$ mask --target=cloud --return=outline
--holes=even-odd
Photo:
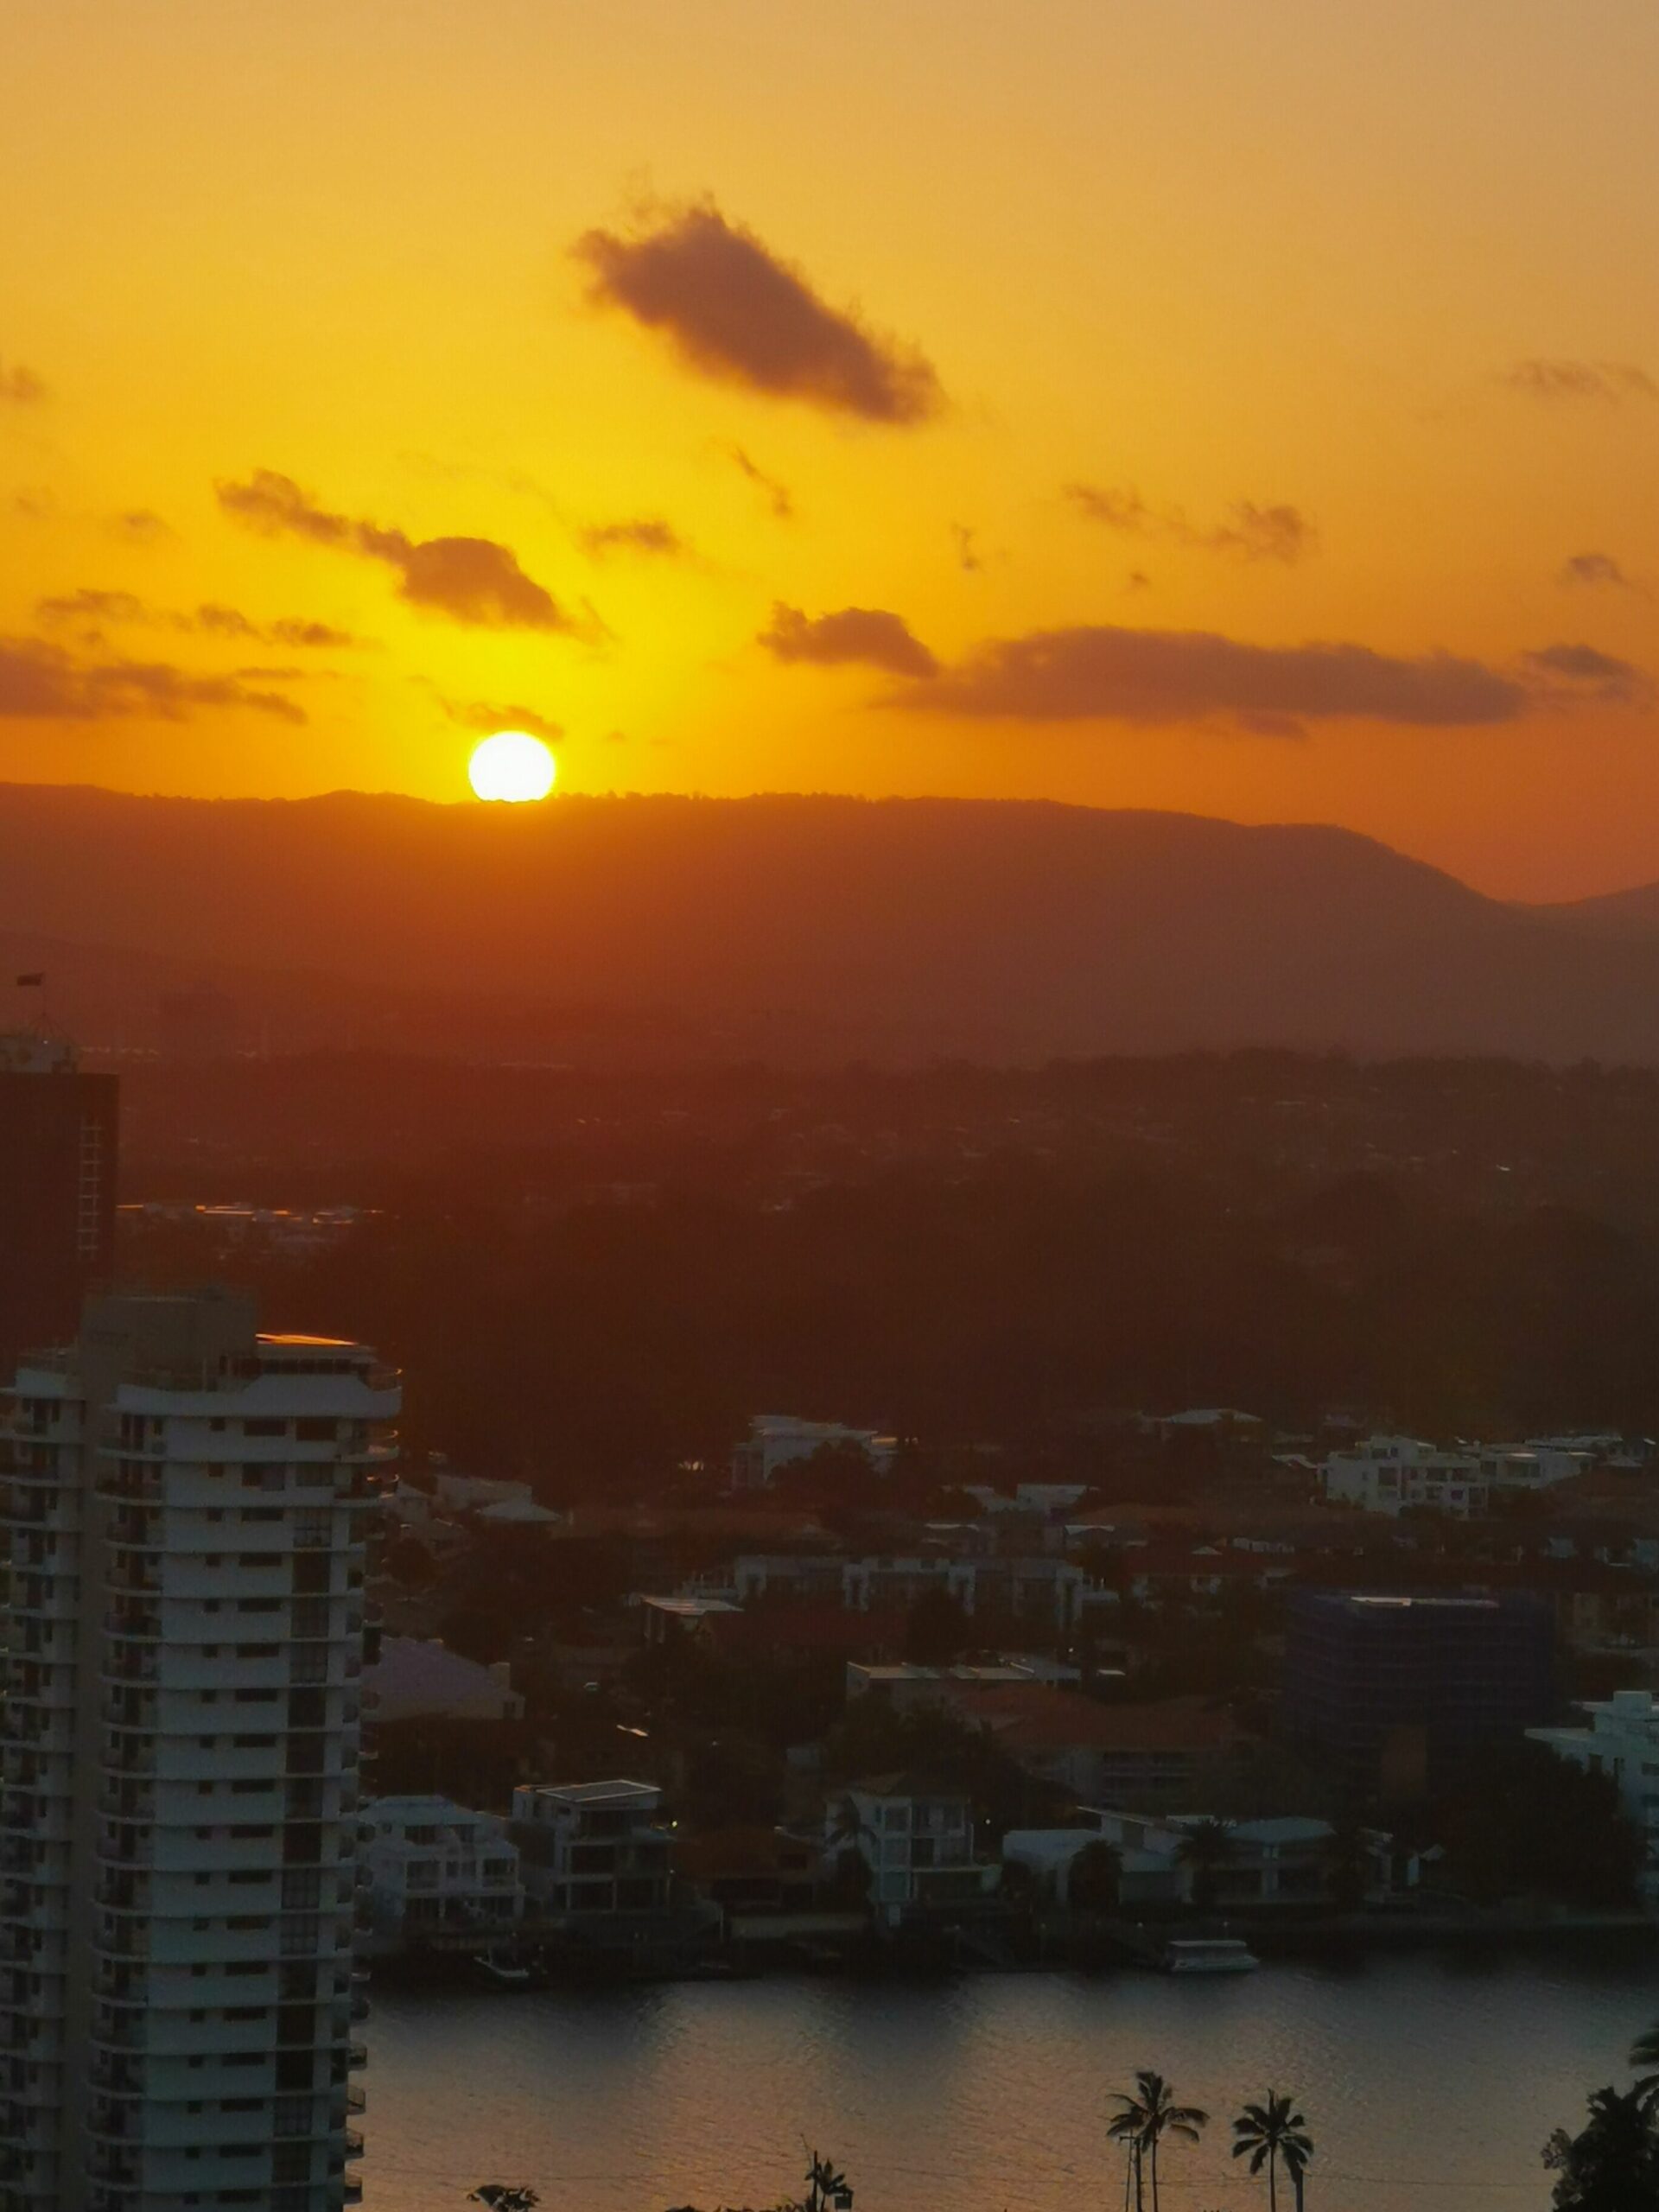
[[[221,481],[215,487],[220,505],[234,518],[266,535],[290,534],[314,543],[385,563],[399,573],[399,594],[407,602],[472,626],[568,632],[575,626],[548,592],[524,572],[510,547],[482,537],[448,537],[415,542],[405,532],[323,509],[293,480],[277,472],[258,468],[245,483]]]
[[[741,445],[728,444],[721,448],[746,478],[762,493],[772,513],[778,520],[791,519],[796,511],[793,497],[787,486],[760,467]]]
[[[1652,705],[1656,690],[1649,676],[1633,664],[1603,652],[1586,644],[1560,643],[1523,654],[1524,663],[1545,680],[1558,679],[1572,689],[1550,693],[1558,699],[1573,700],[1587,695],[1611,703],[1643,707]]]
[[[594,228],[571,249],[590,274],[589,296],[666,335],[686,364],[710,378],[877,423],[911,426],[938,414],[945,403],[936,372],[922,354],[870,330],[855,312],[836,309],[747,227],[729,223],[711,200],[696,205],[654,211],[630,236]]]
[[[1134,486],[1109,488],[1075,481],[1064,487],[1065,495],[1089,520],[1125,535],[1173,543],[1194,549],[1233,555],[1248,561],[1274,560],[1291,566],[1315,548],[1318,532],[1300,509],[1285,502],[1264,505],[1252,500],[1240,500],[1229,508],[1226,520],[1206,530],[1193,524],[1179,507],[1154,509]]]
[[[1102,720],[1154,726],[1221,716],[1259,728],[1265,715],[1279,734],[1285,722],[1363,717],[1421,727],[1490,724],[1512,721],[1526,711],[1531,693],[1524,681],[1477,662],[1440,653],[1407,659],[1351,643],[1313,643],[1287,647],[1260,646],[1217,634],[1100,625],[1039,632],[988,642],[965,661],[898,695],[890,703],[915,709],[1032,721]]]
[[[112,534],[128,543],[137,545],[151,544],[173,537],[175,534],[162,516],[149,509],[134,509],[109,517],[106,526]]]
[[[781,661],[822,665],[863,664],[897,675],[925,678],[937,675],[938,664],[934,656],[911,632],[900,616],[886,610],[851,607],[810,620],[800,610],[777,601],[768,627],[756,640]]]
[[[126,661],[99,663],[81,660],[60,647],[35,639],[0,639],[0,718],[33,719],[84,723],[139,715],[181,721],[203,708],[243,709],[300,724],[307,719],[299,706],[280,695],[250,689],[241,677],[194,674],[168,664]]]
[[[954,523],[950,525],[951,536],[956,547],[958,566],[966,572],[976,573],[982,571],[984,562],[977,549],[977,531],[971,526]]]
[[[1500,373],[1498,380],[1510,390],[1524,397],[1552,404],[1586,401],[1615,406],[1630,399],[1650,401],[1659,398],[1659,385],[1643,368],[1632,364],[1556,359],[1532,359],[1521,361]]]
[[[1558,574],[1557,580],[1561,585],[1622,588],[1641,593],[1644,588],[1625,572],[1616,558],[1600,551],[1586,551],[1569,556]]]
[[[48,388],[42,380],[33,370],[16,361],[10,365],[0,359],[0,404],[30,406],[43,404],[48,396]]]
[[[669,523],[658,518],[639,518],[591,526],[582,531],[582,543],[590,554],[599,558],[612,551],[634,552],[671,558],[684,557],[691,549]]]
[[[562,726],[523,704],[499,705],[481,702],[456,702],[441,698],[442,707],[448,718],[463,728],[487,735],[504,730],[517,730],[539,738],[550,744],[559,742],[564,734]]]
[[[283,618],[267,623],[257,622],[234,607],[217,603],[202,603],[192,613],[156,609],[130,592],[83,587],[72,593],[44,598],[36,603],[36,618],[53,625],[79,620],[149,627],[298,648],[332,649],[354,646],[363,642],[346,631],[308,618]]]

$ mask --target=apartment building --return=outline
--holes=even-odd
[[[256,2205],[264,2212],[325,2212],[354,2201],[356,2026],[366,2007],[354,1967],[365,1526],[378,1427],[398,1412],[398,1383],[365,1347],[325,1338],[257,1335],[249,1300],[213,1294],[93,1299],[73,1348],[22,1359],[0,1447],[0,1522],[8,1556],[6,1694],[0,1729],[0,2202],[3,2212],[152,2212]]]

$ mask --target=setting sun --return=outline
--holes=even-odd
[[[468,771],[472,790],[480,800],[518,803],[538,801],[547,797],[556,779],[556,766],[550,747],[541,739],[520,731],[500,731],[482,741],[471,755]]]

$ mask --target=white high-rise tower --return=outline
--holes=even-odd
[[[0,1446],[0,1521],[10,1552],[5,1705],[0,1721],[0,2212],[171,2212],[241,2205],[271,2212],[322,2212],[356,2201],[353,2069],[365,2001],[353,1972],[366,1510],[375,1503],[376,1431],[399,1410],[397,1382],[365,1347],[335,1340],[257,1335],[248,1300],[213,1293],[94,1299],[74,1348],[23,1360]]]

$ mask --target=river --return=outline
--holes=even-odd
[[[1554,2124],[1576,2121],[1588,2088],[1619,2080],[1631,2036],[1659,2014],[1659,1965],[1640,1944],[1531,1955],[1392,1955],[1346,1963],[1273,1961],[1254,1976],[1197,1980],[1137,1974],[981,1975],[938,1986],[788,1979],[636,1987],[601,1993],[378,1993],[370,2031],[365,2195],[369,2212],[454,2212],[474,2183],[491,2180],[536,2185],[549,2212],[664,2212],[668,2206],[773,2203],[799,2182],[804,2137],[836,2157],[857,2190],[858,2212],[1033,2212],[1122,2208],[1122,2165],[1102,2131],[1107,2095],[1140,2066],[1154,2066],[1216,2119],[1198,2148],[1167,2154],[1164,2212],[1266,2212],[1266,2193],[1227,2158],[1230,2115],[1270,2085],[1296,2092],[1317,2143],[1307,2212],[1529,2212],[1549,2202],[1538,2149]]]

